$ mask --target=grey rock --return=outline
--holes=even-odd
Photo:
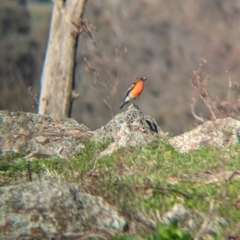
[[[139,108],[131,104],[126,111],[117,115],[110,121],[104,126],[97,130],[93,132],[95,141],[97,142],[108,141],[113,141],[106,150],[101,153],[99,157],[107,156],[111,154],[115,151],[121,148],[129,146],[140,147],[145,145],[155,140],[159,140],[164,135],[154,118],[151,117],[142,113]]]
[[[170,140],[170,144],[178,151],[182,153],[191,151],[199,149],[202,147],[210,147],[214,148],[227,147],[234,144],[239,143],[238,132],[240,128],[240,121],[227,117],[229,118],[219,119],[215,121],[209,121],[188,132],[178,136],[174,137]]]
[[[96,197],[86,193],[85,191],[74,184],[69,184],[45,181],[47,182],[34,182],[4,187],[0,187],[0,239],[80,239],[80,237],[89,235],[100,236],[105,235],[111,237],[123,231],[126,225],[124,218],[120,216],[118,212],[100,197]]]
[[[34,158],[47,158],[54,156],[65,159],[71,158],[83,151],[84,147],[84,141],[92,136],[88,128],[83,125],[78,123],[73,119],[69,118],[59,119],[45,115],[41,115],[30,113],[18,112],[0,111],[0,156],[6,156],[15,153],[19,153],[24,155],[29,154],[25,158],[31,160]]]

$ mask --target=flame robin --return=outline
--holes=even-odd
[[[144,87],[144,83],[146,80],[146,78],[144,77],[139,77],[141,78],[138,77],[136,82],[132,84],[130,88],[127,91],[127,93],[121,106],[120,105],[120,109],[122,109],[124,105],[128,103],[131,100],[136,98],[140,96],[142,92]]]

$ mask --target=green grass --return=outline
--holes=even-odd
[[[239,195],[240,183],[234,180],[224,181],[219,181],[208,185],[205,181],[207,177],[226,170],[236,170],[240,169],[240,163],[239,158],[240,144],[227,149],[210,149],[206,148],[187,154],[181,154],[177,152],[165,141],[159,143],[154,143],[146,147],[139,149],[130,148],[122,149],[108,157],[97,159],[98,153],[106,148],[107,143],[97,145],[90,143],[86,145],[86,150],[74,159],[66,161],[53,158],[46,160],[42,159],[29,163],[24,160],[22,156],[16,156],[0,159],[0,170],[3,174],[0,178],[0,184],[5,185],[29,181],[29,168],[30,168],[33,180],[42,179],[59,180],[63,182],[74,182],[79,183],[89,192],[96,195],[100,195],[110,203],[118,207],[123,215],[130,221],[134,221],[137,212],[143,212],[147,218],[152,218],[157,211],[160,214],[164,213],[177,203],[183,204],[184,206],[202,213],[208,216],[211,203],[214,203],[214,213],[223,218],[230,224],[222,230],[225,231],[234,231],[240,219],[240,211],[236,208],[235,203]],[[163,239],[165,238],[153,238],[158,233],[149,229],[145,226],[140,225],[138,231],[138,235],[124,236],[120,239]],[[172,232],[171,228],[166,230]]]

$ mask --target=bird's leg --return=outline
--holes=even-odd
[[[135,104],[133,100],[135,99],[131,99],[131,103],[135,106]]]
[[[136,99],[131,99],[132,102],[135,108],[139,109],[139,107],[134,103],[136,102],[132,101]]]

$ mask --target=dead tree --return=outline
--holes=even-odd
[[[39,103],[38,114],[47,114],[54,117],[66,117],[70,115],[70,107],[72,100],[73,87],[75,63],[76,52],[78,36],[73,34],[76,27],[71,23],[74,21],[82,18],[87,0],[53,0],[53,7],[50,31],[47,49],[41,79],[41,86]]]

